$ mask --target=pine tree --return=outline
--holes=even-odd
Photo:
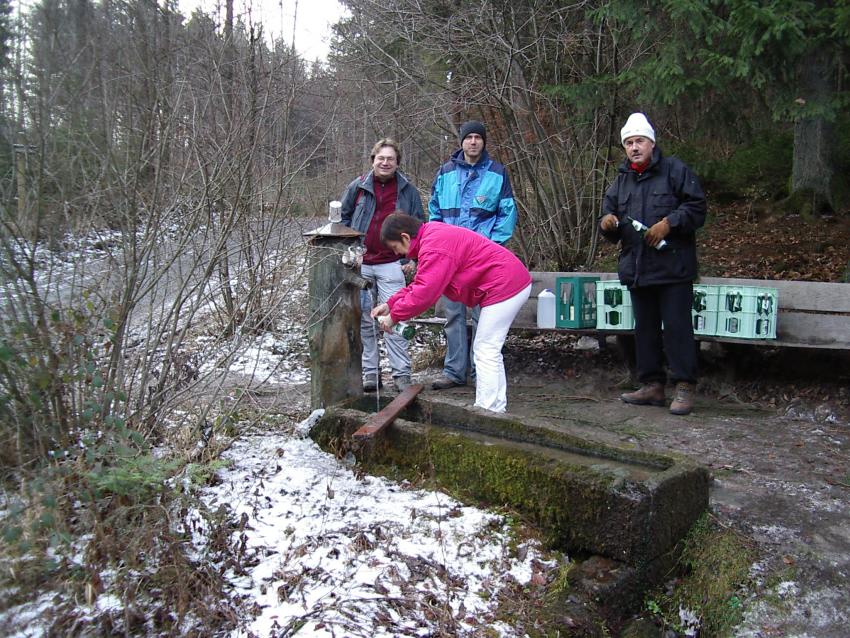
[[[803,193],[815,211],[834,208],[834,144],[832,126],[850,98],[843,77],[850,46],[850,3],[803,0],[713,0],[709,2],[678,0],[637,5],[629,0],[620,0],[606,4],[595,13],[596,19],[617,25],[622,47],[643,48],[640,57],[617,74],[616,83],[635,95],[638,104],[671,105],[686,100],[710,99],[733,105],[743,100],[756,107],[763,103],[774,120],[794,127],[794,144],[791,195]]]

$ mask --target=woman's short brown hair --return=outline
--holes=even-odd
[[[423,223],[422,221],[398,209],[397,211],[389,215],[384,221],[381,228],[380,239],[385,246],[388,241],[401,241],[401,234],[404,233],[408,235],[412,238],[416,237]]]

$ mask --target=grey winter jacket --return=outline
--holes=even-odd
[[[704,224],[707,208],[706,199],[696,175],[680,160],[674,157],[664,157],[660,148],[655,146],[649,167],[641,175],[632,169],[628,160],[624,160],[614,181],[605,193],[602,214],[614,214],[621,223],[615,231],[601,233],[611,242],[621,242],[618,270],[620,282],[629,287],[636,287],[693,281],[698,273],[695,233]],[[666,238],[668,246],[661,250],[648,246],[641,235],[625,222],[626,215],[649,227],[666,217],[671,229]]]
[[[375,211],[376,203],[373,171],[353,180],[346,189],[342,197],[341,219],[343,224],[365,234],[368,229]],[[397,170],[396,174],[397,184],[397,197],[396,208],[424,221],[424,212],[421,197],[417,190],[401,172]]]

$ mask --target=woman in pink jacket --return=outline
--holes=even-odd
[[[526,268],[513,253],[475,232],[462,227],[437,222],[427,223],[405,214],[393,213],[383,222],[380,240],[395,253],[419,262],[413,282],[389,298],[387,302],[373,309],[372,316],[377,317],[383,330],[390,330],[395,323],[415,317],[436,303],[441,295],[470,307],[481,306],[481,312],[473,346],[473,355],[477,370],[475,406],[495,412],[504,412],[507,404],[505,370],[501,351],[510,326],[531,292],[531,276]]]

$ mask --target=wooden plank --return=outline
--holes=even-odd
[[[850,283],[773,280],[763,280],[736,278],[701,277],[697,283],[716,285],[751,286],[776,288],[779,293],[779,309],[805,310],[819,312],[850,313]],[[528,303],[536,308],[536,295],[545,288],[554,290],[556,277],[595,276],[603,280],[617,279],[617,273],[579,272],[545,272],[533,271],[532,276],[532,292]]]
[[[694,335],[698,341],[710,341],[745,344],[761,346],[833,349],[845,350],[850,349],[850,316],[838,315],[824,315],[788,312],[779,315],[778,339],[738,339],[708,335]],[[547,330],[537,328],[536,320],[521,322],[517,319],[511,326],[511,330],[533,330],[537,332],[566,332],[594,337],[601,335],[633,334],[633,331],[601,331],[594,328],[574,329],[558,328]],[[418,324],[443,327],[445,319],[433,318],[411,321]]]
[[[423,384],[415,384],[408,387],[396,397],[383,409],[370,417],[353,435],[354,440],[367,440],[372,438],[386,428],[393,422],[400,412],[410,405],[416,397],[423,389]]]
[[[799,310],[807,310],[817,312],[850,313],[850,284],[846,283],[813,282],[805,281],[781,281],[702,277],[698,283],[717,285],[732,285],[769,287],[776,288],[778,292],[780,309]]]
[[[778,307],[777,340],[733,339],[724,337],[698,336],[699,340],[739,343],[751,343],[755,345],[823,348],[838,349],[850,349],[850,284],[800,281],[779,281],[736,278],[724,278],[702,277],[698,283],[717,285],[740,285],[777,288],[778,294]],[[533,271],[532,276],[532,291],[529,300],[524,304],[512,325],[512,329],[536,329],[536,314],[537,296],[545,287],[554,290],[557,277],[597,276],[602,280],[612,280],[617,278],[617,273],[569,272],[551,272]],[[599,331],[590,328],[567,331],[594,335]],[[445,320],[439,318],[441,307],[437,309],[438,318],[432,320],[435,324]],[[627,334],[620,331],[609,334]]]
[[[429,326],[434,326],[441,327],[445,326],[447,320],[443,317],[430,317],[426,318],[415,318],[407,320],[408,323],[413,323],[418,325]]]
[[[777,339],[783,345],[787,343],[801,343],[812,347],[846,349],[850,349],[850,315],[838,315],[792,312],[779,312],[777,323]]]
[[[842,349],[850,349],[850,315],[809,313],[784,310],[778,314],[777,339],[738,339],[705,335],[696,335],[697,340],[737,343],[748,343],[756,345]],[[512,329],[536,329],[536,315],[528,314],[526,317],[518,316],[512,325]],[[594,335],[602,331],[590,328],[570,331],[579,334]],[[604,331],[608,334],[631,334],[633,331]]]

